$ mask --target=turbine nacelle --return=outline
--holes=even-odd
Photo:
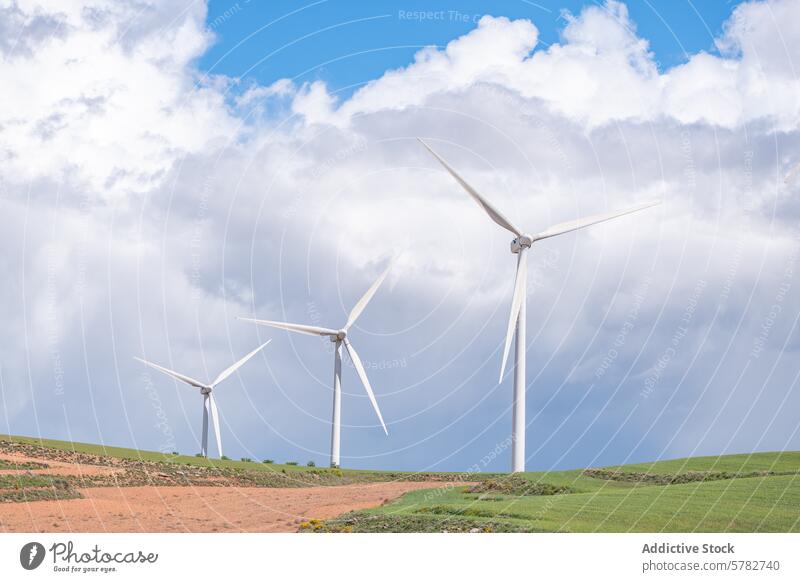
[[[347,330],[345,329],[340,329],[342,330],[338,330],[335,334],[331,334],[330,338],[331,342],[336,342],[345,340],[347,336]]]
[[[210,387],[204,387],[200,389],[200,393],[204,395],[206,395],[211,394],[212,390],[212,388]]]
[[[512,240],[510,247],[512,253],[516,254],[520,253],[523,249],[530,248],[532,244],[536,239],[528,235],[521,235]]]

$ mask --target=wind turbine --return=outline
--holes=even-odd
[[[212,383],[204,383],[140,358],[136,357],[134,359],[163,373],[194,387],[198,388],[203,396],[203,418],[202,433],[201,456],[208,457],[208,425],[209,409],[213,421],[217,444],[220,457],[223,455],[219,423],[218,412],[213,393],[214,388],[227,378],[268,344],[271,340],[264,343],[218,375]]]
[[[596,215],[565,222],[555,225],[535,235],[525,234],[515,226],[471,186],[440,156],[423,140],[419,139],[422,144],[439,162],[445,169],[466,191],[470,196],[488,215],[493,221],[516,236],[511,243],[511,252],[518,255],[515,281],[511,309],[506,336],[499,381],[502,382],[505,370],[513,334],[516,330],[512,425],[512,472],[523,472],[525,468],[525,355],[527,264],[525,258],[526,252],[534,242],[583,228],[660,204],[660,201],[653,201],[637,205],[622,211]]]
[[[386,435],[389,435],[361,360],[352,344],[348,338],[348,331],[363,311],[386,277],[391,267],[391,263],[352,309],[344,326],[338,330],[308,325],[280,322],[239,317],[240,320],[314,336],[329,337],[331,342],[335,343],[332,426],[331,443],[331,467],[339,467],[340,463],[341,396],[341,379],[342,345],[344,345],[360,379]]]

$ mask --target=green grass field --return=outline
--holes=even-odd
[[[569,491],[556,494],[526,494],[522,491],[503,492],[508,476],[495,479],[496,492],[484,486],[481,493],[470,493],[467,487],[409,493],[396,502],[377,508],[345,515],[314,527],[318,531],[509,531],[577,532],[800,532],[800,452],[786,452],[683,459],[606,468],[624,474],[617,477],[624,479],[632,473],[641,474],[630,481],[587,477],[581,470],[543,473],[524,473],[522,478],[541,487],[528,487],[533,491]],[[685,475],[698,481],[680,484],[658,485],[646,480],[655,475]]]
[[[359,476],[359,481],[436,478],[456,481],[437,489],[416,491],[379,508],[350,513],[328,521],[305,524],[305,531],[402,532],[425,531],[568,532],[800,532],[800,452],[782,452],[700,457],[609,467],[587,472],[580,470],[526,473],[519,475],[459,475],[451,473],[417,473],[343,470],[343,475]],[[0,439],[67,451],[127,459],[252,471],[305,471],[316,470],[302,466],[208,459],[81,443],[0,435]],[[477,490],[459,484],[459,480],[481,482]]]

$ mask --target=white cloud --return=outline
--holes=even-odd
[[[61,21],[59,34],[41,40],[35,51],[19,51],[12,43],[0,63],[0,74],[4,88],[0,96],[0,171],[20,181],[42,179],[83,184],[94,193],[107,197],[152,189],[182,154],[203,151],[211,142],[233,138],[238,124],[228,116],[221,92],[203,85],[188,64],[205,50],[211,38],[202,26],[206,10],[201,5],[176,2],[144,4],[106,1],[61,3],[55,12],[51,3],[22,2],[5,8],[6,13],[22,11],[28,21],[46,14]]]
[[[800,54],[800,42],[795,31],[787,31],[777,23],[800,19],[800,6],[790,0],[750,3],[737,7],[717,44],[725,50],[721,57],[702,52],[682,64],[660,74],[646,40],[636,37],[636,30],[623,3],[611,0],[602,6],[588,6],[578,15],[567,14],[567,24],[563,32],[563,43],[537,49],[538,30],[530,21],[484,16],[475,30],[451,42],[442,50],[427,48],[417,53],[413,65],[385,73],[381,78],[367,84],[340,107],[338,114],[346,120],[356,114],[418,106],[435,94],[463,90],[477,83],[497,84],[526,98],[541,99],[552,110],[591,128],[622,120],[646,121],[668,116],[682,123],[704,122],[729,129],[745,122],[769,117],[780,129],[796,128],[800,114],[800,82],[794,68]],[[321,95],[319,82],[313,88],[314,102],[325,103],[325,115],[332,100]]]

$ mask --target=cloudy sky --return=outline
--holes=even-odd
[[[0,431],[191,454],[198,451],[202,400],[196,392],[136,363],[137,355],[206,380],[270,337],[273,343],[216,391],[228,456],[328,462],[333,355],[330,342],[242,323],[237,315],[340,327],[354,303],[395,256],[393,271],[350,335],[366,365],[388,427],[385,437],[347,359],[344,366],[342,465],[362,468],[508,470],[511,382],[496,383],[515,270],[508,233],[493,224],[413,138],[425,137],[513,221],[532,233],[564,220],[660,198],[659,208],[535,245],[529,258],[527,468],[541,470],[695,455],[800,448],[798,340],[800,227],[800,7],[796,0],[731,2],[701,9],[681,0],[660,11],[648,2],[461,2],[422,14],[425,3],[276,2],[173,0],[0,0],[0,316]]]

